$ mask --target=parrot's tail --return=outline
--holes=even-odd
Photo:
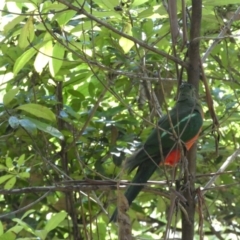
[[[143,184],[147,182],[158,166],[155,164],[149,164],[149,162],[143,164],[139,167],[135,176],[131,184],[133,185],[129,186],[125,193],[125,197],[127,198],[129,206],[130,206],[133,201],[142,189],[144,186]],[[113,214],[110,219],[110,222],[116,222],[118,213],[116,208]]]

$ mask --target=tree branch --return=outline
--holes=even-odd
[[[222,30],[221,32],[212,44],[207,50],[203,56],[202,59],[202,63],[204,63],[209,55],[217,44],[221,41],[227,32],[230,28],[235,19],[240,13],[240,7],[238,7],[238,8],[233,15],[227,24]],[[194,39],[197,40],[197,39],[198,38]]]
[[[187,213],[187,217],[182,210],[182,239],[187,240],[194,240],[194,225],[195,205],[196,205],[193,194],[194,194],[194,188],[196,169],[196,153],[197,147],[196,142],[190,150],[187,155],[188,163],[188,169],[185,170],[184,175],[184,182],[187,187],[184,193],[184,197],[187,199],[188,205],[185,209]],[[198,38],[200,35],[201,24],[202,10],[202,0],[192,0],[192,10],[191,21],[190,38],[190,42],[188,51],[189,61],[189,66],[187,70],[188,82],[194,85],[198,93],[198,88],[200,72],[199,65],[199,49],[200,41]]]
[[[82,14],[86,16],[88,18],[96,22],[102,26],[103,26],[115,33],[132,41],[136,44],[155,53],[165,57],[170,60],[184,67],[188,67],[187,63],[183,61],[178,58],[168,54],[166,52],[159,50],[156,48],[151,46],[146,43],[131,36],[126,34],[123,32],[118,30],[109,24],[103,21],[89,13],[82,7],[82,8],[77,7],[70,3],[70,1],[64,0],[59,0],[57,1],[68,7],[68,8],[73,10],[80,14]]]

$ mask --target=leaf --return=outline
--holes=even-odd
[[[0,236],[4,233],[4,229],[3,228],[2,222],[0,220]]]
[[[18,128],[19,124],[19,121],[17,117],[13,116],[11,116],[8,121],[10,126],[14,129]]]
[[[19,124],[29,133],[33,134],[31,135],[35,135],[37,134],[37,130],[36,125],[27,119],[21,119],[20,121],[19,119]]]
[[[113,10],[114,8],[115,7],[119,5],[119,1],[115,0],[101,0],[102,4],[106,6],[107,8],[105,9],[108,9]]]
[[[32,213],[36,211],[33,209],[29,209],[31,210],[26,211],[21,218],[22,219],[23,219]]]
[[[35,48],[30,48],[30,49],[23,53],[16,61],[14,65],[13,71],[14,75],[18,75],[17,74],[30,60],[36,53],[37,51],[36,52]]]
[[[48,120],[52,122],[55,122],[55,116],[53,112],[48,108],[44,106],[38,104],[30,103],[29,104],[25,104],[18,107],[17,108],[17,109],[22,110],[35,116],[41,118]]]
[[[67,214],[68,213],[61,211],[63,212],[60,212],[51,217],[51,218],[47,223],[44,228],[47,232],[49,232],[57,227],[58,227],[59,224],[66,218]]]
[[[239,0],[217,0],[219,1],[213,0],[204,0],[203,3],[203,5],[210,6],[218,6],[222,5],[235,4],[239,4]]]
[[[57,43],[56,43],[53,48],[52,57],[49,63],[49,68],[50,72],[53,77],[58,73],[62,65],[63,61],[64,54],[65,50],[63,46],[61,44]]]
[[[34,233],[31,227],[26,223],[20,219],[19,218],[15,218],[11,220],[14,222],[16,222],[21,226],[27,231],[33,234],[34,234]]]
[[[5,166],[1,164],[0,165],[0,170],[7,170],[9,169]]]
[[[53,47],[52,44],[52,40],[48,41],[40,48],[38,53],[34,62],[34,67],[37,72],[40,73],[42,72],[44,68],[48,63],[52,56],[52,51]],[[47,35],[46,34],[45,39],[47,39],[50,37]]]
[[[45,230],[35,230],[34,235],[38,237],[38,239],[42,239],[42,240],[46,239],[47,235],[47,231]]]
[[[76,11],[71,10],[68,10],[64,11],[65,12],[55,14],[54,19],[58,22],[60,26],[66,25],[67,21],[68,23],[70,19],[71,20],[73,17],[74,16],[76,15]]]
[[[28,172],[22,172],[18,174],[18,177],[23,178],[29,178],[30,177],[30,173]]]
[[[12,89],[10,89],[5,95],[4,93],[3,99],[3,103],[5,106],[9,104],[14,98],[18,92],[19,91],[19,87]]]
[[[4,189],[10,190],[9,189],[13,188],[16,182],[16,177],[14,177],[10,178],[6,183],[5,182]]]
[[[25,154],[23,154],[18,158],[17,162],[18,166],[20,166],[24,164],[25,160]]]
[[[42,6],[42,12],[47,13],[48,13],[53,10],[56,11],[60,11],[64,9],[67,10],[66,6],[62,4],[59,2],[53,2],[43,1],[45,2],[41,2]]]
[[[65,139],[64,138],[63,134],[57,129],[45,123],[39,121],[35,119],[29,118],[28,119],[35,124],[38,129],[47,133],[51,135],[60,139],[61,140]]]
[[[33,41],[34,37],[34,33],[33,18],[31,15],[28,19],[28,20],[22,29],[18,40],[19,47],[23,49],[25,48]]]
[[[119,44],[122,48],[124,52],[124,53],[128,53],[133,46],[134,46],[134,42],[124,37],[120,37],[119,42]],[[131,36],[132,36],[132,28],[130,23],[126,23],[124,27],[124,28],[123,32]]]
[[[13,18],[8,20],[7,23],[4,27],[4,34],[10,33],[8,32],[12,29],[23,20],[25,19],[25,16],[19,15],[21,16],[16,16]]]
[[[15,240],[16,239],[16,235],[12,232],[8,231],[10,232],[7,232],[0,236],[0,240]]]
[[[95,95],[95,89],[96,89],[94,84],[91,82],[89,82],[88,87],[89,95],[92,97],[96,96]],[[77,101],[79,101],[78,99]]]
[[[1,176],[0,179],[0,184],[1,184],[11,178],[12,178],[12,175],[10,174],[6,174],[8,175]]]
[[[9,228],[7,233],[15,233],[13,234],[14,236],[13,240],[14,239],[15,240],[16,238],[16,234],[17,234],[23,230],[23,227],[18,225],[14,225],[16,226],[10,228],[10,230]],[[9,240],[9,238],[5,239],[8,240]],[[1,237],[0,239],[1,240]]]
[[[149,1],[150,0],[134,0],[132,4],[130,5],[133,6],[138,6],[143,4]]]
[[[7,157],[6,160],[6,165],[10,170],[10,168],[14,168],[14,166],[12,162],[12,159],[9,157]]]

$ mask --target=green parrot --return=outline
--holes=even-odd
[[[138,168],[135,176],[132,181],[132,183],[144,184],[143,185],[131,185],[126,189],[125,195],[130,205],[142,189],[145,182],[146,183],[154,172],[158,167],[158,165],[164,164],[172,166],[176,165],[181,158],[181,153],[182,149],[188,151],[197,139],[200,133],[203,122],[203,111],[197,99],[194,86],[188,83],[184,83],[180,86],[178,99],[175,106],[173,108],[168,114],[163,116],[158,122],[158,126],[154,129],[142,147],[136,151],[133,155],[126,159],[124,168],[129,174],[136,168]],[[117,221],[117,208],[109,221]]]

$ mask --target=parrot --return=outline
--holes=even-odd
[[[165,115],[160,118],[157,125],[153,130],[141,148],[140,148],[131,156],[125,160],[124,169],[128,174],[137,168],[136,174],[131,182],[136,183],[140,185],[130,185],[127,189],[124,195],[128,201],[129,207],[151,176],[159,166],[163,164],[167,165],[174,166],[180,161],[183,150],[188,151],[197,140],[201,131],[203,120],[203,110],[196,96],[196,92],[195,88],[192,84],[183,82],[179,88],[179,93],[177,101],[174,107]],[[116,208],[109,222],[116,222],[118,215]]]

